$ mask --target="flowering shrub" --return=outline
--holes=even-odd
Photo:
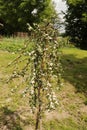
[[[58,104],[58,100],[55,92],[60,88],[62,84],[61,79],[61,73],[62,69],[60,61],[61,52],[59,51],[60,45],[57,40],[57,30],[55,30],[53,24],[47,23],[49,24],[39,25],[34,24],[33,27],[33,28],[29,25],[28,25],[30,33],[31,34],[29,38],[31,44],[32,43],[33,45],[31,51],[26,51],[27,46],[29,46],[29,44],[25,44],[25,47],[21,50],[21,54],[11,63],[9,65],[13,63],[17,63],[16,64],[20,61],[21,62],[20,57],[21,59],[22,55],[27,55],[27,60],[26,64],[23,69],[19,72],[14,72],[10,79],[14,78],[15,77],[23,76],[23,77],[27,83],[27,86],[23,93],[25,95],[28,90],[29,94],[29,101],[31,108],[32,112],[33,112],[37,113],[36,120],[36,125],[35,130],[36,130],[40,129],[40,125],[39,125],[41,117],[42,117],[42,113],[47,110],[49,111],[55,109],[55,108]],[[28,74],[27,75],[27,76],[24,75]]]

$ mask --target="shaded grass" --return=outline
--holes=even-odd
[[[17,113],[13,111],[6,107],[4,107],[0,109],[0,127],[1,129],[14,130],[23,130],[20,125],[20,118]]]
[[[65,48],[62,50],[63,54],[62,59],[62,63],[64,70],[64,75],[63,73],[64,79],[68,81],[76,87],[77,91],[77,92],[81,92],[85,94],[87,97],[87,51],[80,50],[75,48]]]

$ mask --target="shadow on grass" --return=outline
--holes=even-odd
[[[66,81],[68,81],[76,87],[77,92],[85,93],[84,94],[86,97],[87,95],[87,57],[86,57],[82,59],[78,58],[73,54],[74,55],[70,54],[69,55],[67,54],[65,55],[63,55],[62,59],[61,63],[62,61],[62,65],[64,70],[63,76]]]
[[[0,110],[0,130],[23,130],[20,125],[20,118],[17,113],[16,113],[12,111],[6,107],[2,107]]]

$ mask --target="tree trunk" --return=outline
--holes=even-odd
[[[41,87],[42,86],[38,87],[38,108],[36,117],[36,121],[35,130],[41,130],[40,126],[41,116],[41,98],[40,100],[41,96],[40,98],[41,94]]]

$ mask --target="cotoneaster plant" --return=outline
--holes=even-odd
[[[24,81],[26,82],[26,86],[27,86],[23,92],[24,96],[25,96],[28,91],[29,95],[29,104],[31,108],[32,114],[33,112],[36,116],[36,121],[35,130],[40,130],[42,129],[41,122],[42,116],[46,110],[47,111],[54,110],[59,103],[58,102],[57,96],[56,92],[58,91],[62,84],[61,79],[62,81],[61,75],[62,71],[62,67],[60,61],[61,56],[61,52],[59,51],[60,47],[60,45],[57,40],[57,31],[54,27],[54,25],[50,23],[48,23],[41,25],[33,24],[33,27],[32,27],[28,24],[29,33],[30,33],[28,42],[26,42],[25,47],[19,52],[21,52],[19,56],[13,61],[8,65],[16,64],[15,65],[15,70],[8,81],[12,80],[12,79],[21,77],[22,76]],[[18,70],[16,66],[21,62],[25,61],[23,60],[26,60],[24,67],[21,68],[21,70]],[[32,43],[32,49],[31,49],[28,51],[26,51],[27,47],[31,45]],[[25,56],[25,59],[20,60],[22,56]]]

